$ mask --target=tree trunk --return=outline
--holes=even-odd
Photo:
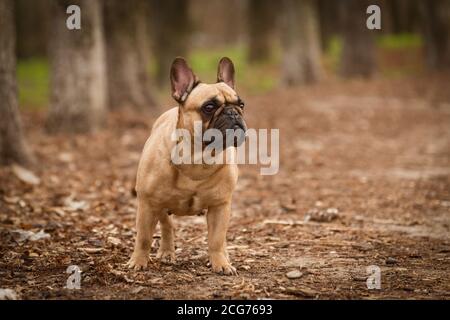
[[[156,79],[159,86],[169,85],[169,74],[171,63],[176,56],[185,56],[187,52],[187,46],[188,36],[190,32],[190,23],[188,13],[188,0],[167,0],[163,1],[155,0],[151,0],[151,11],[152,31],[154,51],[157,69],[156,72]]]
[[[327,51],[330,40],[334,35],[338,33],[339,23],[339,17],[336,13],[337,9],[337,4],[336,0],[319,0],[317,5],[318,9],[318,19],[319,23],[321,46],[322,50]]]
[[[45,57],[47,56],[48,30],[48,20],[49,16],[48,11],[51,0],[40,0],[36,1],[22,0],[15,0],[15,5],[16,39],[17,39],[16,48],[18,58]]]
[[[251,62],[260,62],[266,60],[270,57],[271,48],[270,37],[269,35],[274,24],[274,10],[273,1],[267,0],[250,0],[247,9],[247,16],[249,39],[249,47],[248,60]]]
[[[424,36],[426,60],[428,67],[433,70],[450,69],[450,0],[431,0],[429,1],[420,1],[420,9],[422,18],[423,36]]]
[[[0,116],[0,164],[6,164],[17,163],[21,165],[27,166],[33,163],[33,159],[24,139],[22,132],[18,108],[16,73],[15,38],[15,33],[13,13],[14,0],[0,0]]]
[[[105,60],[103,34],[101,1],[83,0],[70,1],[56,0],[52,4],[52,23],[49,47],[51,67],[51,79],[49,116],[47,124],[47,128],[52,132],[56,131],[77,132],[88,132],[98,127],[104,120],[106,101],[106,85]],[[71,4],[78,5],[81,9],[81,29],[69,30],[66,26],[66,20],[69,16],[66,12],[66,7]]]
[[[149,61],[150,55],[147,30],[148,11],[143,0],[109,0],[105,2],[105,28],[107,67],[108,93],[109,105],[112,109],[124,107],[131,107],[138,110],[143,110],[148,109],[155,104],[151,90],[151,83],[149,73]]]
[[[319,81],[322,76],[323,72],[321,64],[321,56],[318,19],[316,3],[314,0],[284,0],[283,5],[282,27],[283,29],[282,36],[283,52],[282,71],[283,83],[288,86],[293,85],[313,83]]]
[[[366,25],[366,20],[368,16],[366,12],[367,7],[371,4],[368,0],[346,0],[341,3],[342,15],[343,46],[341,59],[340,74],[345,77],[352,77],[356,76],[365,77],[369,77],[373,75],[376,69],[376,50],[374,38],[376,30],[369,30]]]

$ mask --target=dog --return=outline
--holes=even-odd
[[[208,234],[208,249],[209,261],[213,272],[228,275],[237,275],[236,268],[232,266],[226,248],[226,236],[231,213],[232,195],[238,180],[238,166],[232,163],[194,164],[175,164],[171,159],[172,150],[177,144],[172,135],[176,129],[185,129],[194,137],[194,122],[201,123],[204,130],[213,128],[225,135],[227,130],[241,129],[244,133],[247,127],[243,117],[244,104],[235,90],[235,69],[232,61],[226,56],[219,61],[216,84],[201,83],[184,58],[178,57],[173,61],[170,72],[172,96],[179,105],[162,114],[155,122],[150,135],[145,144],[138,168],[135,188],[138,202],[136,224],[137,234],[133,253],[127,264],[129,268],[139,270],[147,268],[154,230],[159,221],[161,229],[161,243],[157,253],[157,259],[170,262],[175,260],[174,229],[171,215],[196,215],[202,213],[206,214]],[[233,139],[233,145],[223,145],[234,150],[243,140]],[[202,151],[208,144],[207,140],[202,146]]]

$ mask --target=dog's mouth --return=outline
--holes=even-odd
[[[238,147],[245,141],[245,139],[247,128],[246,124],[242,117],[240,113],[236,112],[223,112],[211,123],[213,124],[210,128],[216,129],[220,131],[222,135],[222,144],[223,150],[231,146]],[[214,136],[208,141],[204,141],[206,146],[212,144],[216,140]]]
[[[228,139],[232,141],[232,145],[235,147],[239,147],[245,140],[245,134],[247,130],[246,126],[244,122],[240,123],[235,123],[232,128],[227,130],[225,135],[226,141],[224,142],[224,146],[225,148],[229,146],[230,142],[229,143],[227,139],[229,134],[232,137]]]

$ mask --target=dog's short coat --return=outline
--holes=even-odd
[[[172,65],[170,75],[172,90],[172,95],[179,105],[162,114],[154,123],[150,136],[145,144],[138,168],[136,184],[138,203],[136,226],[137,234],[134,251],[128,263],[129,267],[138,270],[147,266],[153,234],[158,221],[160,222],[162,237],[157,257],[169,261],[175,259],[174,238],[174,231],[171,214],[180,215],[193,215],[206,212],[208,231],[208,250],[211,266],[214,272],[230,275],[236,273],[236,269],[231,265],[226,248],[226,235],[231,212],[232,194],[238,180],[238,168],[236,164],[185,164],[175,165],[171,160],[171,151],[177,142],[170,138],[176,129],[186,129],[193,134],[195,121],[201,121],[204,129],[215,128],[224,133],[226,129],[240,128],[246,131],[246,125],[243,119],[243,103],[234,89],[234,66],[230,59],[222,58],[219,63],[217,79],[217,83],[211,84],[200,83],[183,58],[176,58]]]

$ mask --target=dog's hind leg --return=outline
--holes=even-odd
[[[162,238],[160,247],[157,253],[157,258],[165,262],[174,262],[175,260],[174,232],[174,228],[172,218],[165,210],[159,216],[161,231]]]
[[[134,251],[130,259],[127,264],[129,268],[133,268],[136,270],[145,269],[148,264],[150,250],[153,236],[158,219],[159,213],[160,210],[151,206],[147,198],[138,196],[138,204],[136,225],[137,233]]]

